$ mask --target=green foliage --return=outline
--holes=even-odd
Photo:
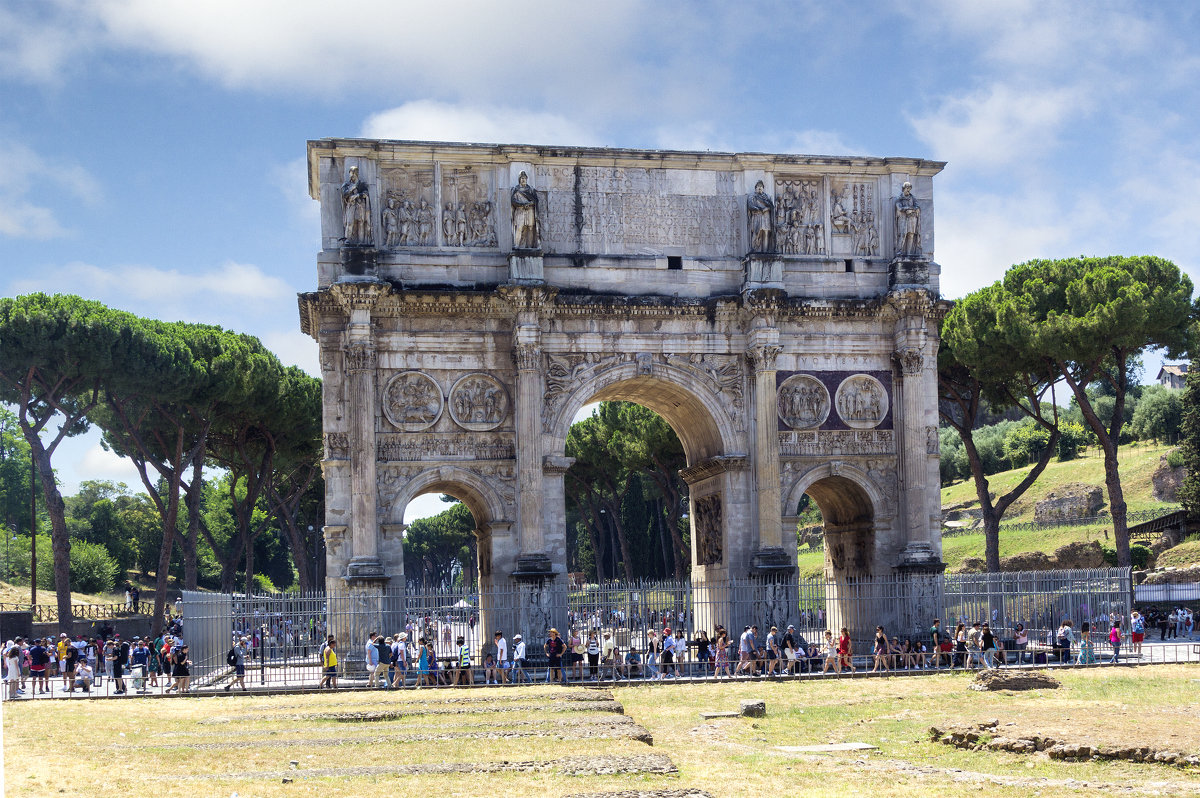
[[[1189,369],[1182,399],[1181,437],[1178,453],[1186,472],[1178,492],[1180,501],[1192,522],[1200,522],[1200,369]]]
[[[103,546],[85,541],[77,541],[72,544],[70,555],[71,590],[92,594],[111,592],[116,584],[117,575],[120,571],[119,565],[109,554]]]
[[[1178,468],[1185,465],[1185,459],[1183,453],[1177,448],[1168,452],[1166,456],[1166,462],[1171,469]]]
[[[1174,444],[1178,439],[1183,411],[1182,392],[1159,385],[1144,387],[1131,416],[1130,430],[1138,439],[1160,441]]]
[[[275,584],[267,575],[260,573],[255,573],[253,577],[254,589],[255,593],[277,593],[279,591]]]
[[[409,581],[428,586],[447,586],[453,583],[455,576],[471,569],[474,554],[476,522],[467,506],[459,501],[435,516],[416,520],[405,530],[405,574]]]
[[[1057,458],[1060,462],[1074,459],[1078,456],[1079,450],[1093,441],[1094,437],[1084,425],[1076,421],[1060,420],[1058,427],[1060,435],[1057,448]]]
[[[1009,429],[1004,439],[1003,446],[1004,456],[1015,465],[1026,465],[1034,462],[1042,455],[1049,443],[1050,431],[1031,419],[1027,419]]]
[[[1149,549],[1141,545],[1134,545],[1130,547],[1131,565],[1134,569],[1143,570],[1147,568],[1150,560],[1151,554]],[[1118,557],[1115,549],[1108,547],[1102,547],[1102,551],[1106,564],[1112,567],[1118,567]]]

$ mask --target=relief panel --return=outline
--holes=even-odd
[[[799,255],[820,255],[825,253],[824,207],[822,200],[822,180],[776,180],[775,230],[777,251],[782,254]]]
[[[493,247],[497,246],[494,194],[489,175],[468,167],[458,168],[443,166],[441,171],[442,179],[442,201],[441,220],[443,245],[450,247]]]
[[[436,245],[437,199],[434,182],[434,167],[430,165],[422,167],[389,168],[382,171],[383,199],[382,218],[384,247],[388,248]]]
[[[465,429],[475,431],[486,431],[494,429],[500,425],[508,415],[510,403],[506,389],[498,380],[488,374],[476,373],[463,376],[455,383],[450,392],[448,404],[451,417],[456,424]]]
[[[830,225],[833,236],[833,254],[866,257],[878,256],[880,252],[879,214],[877,204],[877,187],[874,181],[852,180],[832,180],[830,195]]]
[[[385,416],[393,426],[406,432],[416,432],[427,429],[437,422],[443,410],[443,400],[440,387],[432,378],[421,372],[409,371],[397,374],[388,381],[384,389],[382,406]]]

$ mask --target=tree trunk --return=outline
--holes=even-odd
[[[157,637],[162,631],[167,603],[167,585],[171,557],[177,523],[179,490],[178,479],[174,478],[169,481],[169,494],[162,520],[163,525],[162,546],[157,567],[156,578],[154,619],[152,625],[152,634]]]
[[[253,541],[247,537],[245,541],[245,591],[248,596],[253,593],[254,583],[253,579],[254,573],[254,550]]]
[[[1123,497],[1123,490],[1119,474],[1117,445],[1112,440],[1105,442],[1103,447],[1105,460],[1105,477],[1114,531],[1114,540],[1117,557],[1118,567],[1131,567],[1132,563],[1127,518],[1127,505]]]
[[[183,538],[182,553],[184,568],[184,589],[196,590],[198,583],[198,545],[203,482],[202,473],[204,457],[202,449],[193,460],[192,478],[186,487],[184,499],[188,514],[188,532]]]
[[[53,571],[60,632],[72,633],[72,611],[70,577],[70,538],[65,522],[65,503],[55,481],[50,456],[36,432],[31,431],[25,436],[31,447],[41,484],[44,501],[51,524],[51,538],[53,557]],[[36,546],[36,539],[31,537],[31,545]],[[31,580],[36,578],[36,574],[31,574]]]

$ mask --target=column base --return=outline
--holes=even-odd
[[[946,564],[940,560],[931,543],[925,542],[913,542],[908,544],[902,552],[898,563],[894,568],[901,573],[934,573],[939,574],[945,571]]]
[[[553,571],[553,563],[547,555],[541,554],[524,554],[517,557],[517,566],[512,574],[513,578],[521,581],[539,579],[553,579],[556,575]]]
[[[347,566],[346,579],[355,581],[364,580],[375,580],[386,582],[387,578],[381,561],[372,557],[355,557],[350,560]]]
[[[792,558],[784,548],[780,547],[759,548],[751,557],[751,566],[750,570],[752,576],[766,576],[771,575],[786,576],[792,574],[796,571],[796,566]]]

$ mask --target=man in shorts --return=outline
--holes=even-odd
[[[31,689],[34,694],[40,693],[45,694],[49,692],[47,669],[50,659],[49,653],[43,644],[43,639],[35,639],[29,649],[30,675],[32,684]]]
[[[319,684],[319,689],[328,687],[335,690],[337,686],[337,666],[336,639],[331,635],[327,641],[321,652],[322,672],[322,678]]]
[[[513,636],[512,673],[512,679],[513,683],[517,683],[522,680],[530,681],[524,669],[526,654],[526,647],[521,634],[518,633]]]
[[[224,687],[225,691],[230,691],[232,687],[236,685],[240,687],[243,692],[247,690],[245,683],[246,665],[247,645],[248,641],[246,637],[242,637],[235,641],[232,647],[232,651],[234,655],[234,665],[235,675],[233,680]]]

